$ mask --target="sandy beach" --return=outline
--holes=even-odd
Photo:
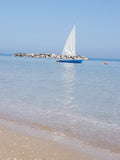
[[[88,156],[80,152],[64,146],[65,145],[59,144],[58,144],[55,142],[49,140],[43,139],[38,138],[22,134],[23,133],[19,133],[13,130],[3,126],[0,126],[0,160],[23,160],[64,160],[92,160]]]

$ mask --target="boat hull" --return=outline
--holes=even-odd
[[[82,59],[76,60],[69,60],[61,59],[63,60],[58,60],[55,62],[59,62],[70,63],[82,63],[84,61]]]

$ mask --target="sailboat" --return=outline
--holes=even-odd
[[[63,50],[62,54],[63,58],[65,56],[70,58],[65,59],[61,59],[56,61],[56,62],[60,62],[73,63],[82,63],[83,59],[74,59],[73,57],[77,56],[76,55],[76,47],[75,49],[76,44],[75,31],[76,29],[75,24],[71,32],[68,37]]]

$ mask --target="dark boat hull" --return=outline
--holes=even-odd
[[[70,60],[60,59],[62,60],[58,60],[55,62],[59,62],[70,63],[82,63],[84,61],[82,59],[76,60]]]

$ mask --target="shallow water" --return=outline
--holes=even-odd
[[[62,133],[66,135],[86,142],[97,146],[111,150],[111,151],[120,152],[120,84],[120,61],[111,60],[107,61],[109,65],[105,66],[103,60],[91,60],[85,61],[81,64],[72,64],[56,63],[55,59],[24,58],[9,56],[0,55],[0,113],[16,119],[27,120],[31,122],[39,123],[53,128],[58,132]]]

